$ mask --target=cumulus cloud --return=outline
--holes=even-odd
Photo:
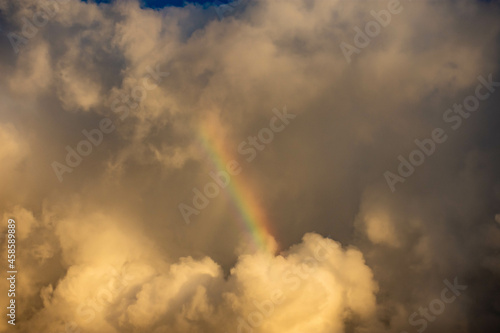
[[[198,259],[184,257],[175,262],[169,262],[155,249],[145,250],[142,241],[133,236],[133,232],[115,229],[110,236],[105,230],[91,237],[78,226],[66,219],[58,238],[61,250],[66,256],[67,269],[56,285],[51,284],[41,287],[40,296],[43,306],[31,319],[21,325],[27,330],[61,331],[118,332],[124,331],[139,332],[167,332],[171,331],[208,332],[222,330],[244,332],[258,331],[265,332],[314,330],[318,332],[343,332],[347,322],[362,327],[377,325],[375,320],[377,284],[360,251],[354,248],[345,249],[338,243],[313,233],[306,234],[301,242],[279,255],[274,255],[264,251],[241,255],[228,276],[224,276],[222,267],[207,257]],[[117,224],[113,216],[102,216],[106,221],[106,230]],[[100,224],[104,221],[92,214],[88,218]],[[89,232],[95,229],[86,223],[83,228]],[[112,237],[114,244],[104,241]],[[121,236],[126,245],[119,245]],[[78,251],[68,250],[68,245]]]
[[[0,22],[4,36],[0,42],[0,182],[0,217],[16,219],[19,263],[17,324],[20,332],[181,332],[410,332],[422,327],[419,309],[428,306],[455,277],[469,288],[435,320],[427,320],[426,332],[487,332],[499,327],[499,222],[500,201],[498,113],[500,72],[498,67],[500,7],[495,1],[400,1],[400,11],[347,62],[340,43],[356,44],[356,34],[392,1],[362,1],[256,0],[234,2],[230,7],[191,5],[152,10],[133,0],[100,4],[70,0],[50,2],[0,0]],[[178,208],[181,202],[193,206],[193,197],[234,159],[242,170],[186,224]],[[248,162],[240,144],[255,141],[284,105],[296,117],[268,143],[254,146],[256,158]],[[478,94],[478,111],[467,111],[471,105],[456,108]],[[260,236],[273,244],[268,251],[254,246]],[[435,129],[441,129],[445,142],[432,141]],[[384,175],[387,171],[398,177],[392,188]],[[8,285],[0,284],[0,299],[5,302]],[[421,151],[422,163],[413,163],[417,150]],[[0,329],[5,332],[11,327],[2,320]],[[64,170],[58,176],[54,161]]]

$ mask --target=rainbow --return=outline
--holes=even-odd
[[[229,199],[238,220],[242,228],[250,240],[255,249],[274,253],[277,249],[277,245],[271,233],[271,225],[264,210],[253,194],[250,187],[245,184],[241,176],[231,176],[230,184],[223,189]],[[217,121],[208,121],[203,122],[198,132],[198,138],[203,151],[207,156],[211,164],[211,167],[217,171],[226,170],[226,166],[229,161],[234,160],[233,154],[229,153],[220,137],[221,130],[213,128]]]

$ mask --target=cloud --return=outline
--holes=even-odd
[[[354,42],[358,30],[388,6],[388,2],[277,0],[239,1],[235,9],[218,16],[213,8],[194,4],[157,10],[142,8],[137,0],[98,4],[72,0],[52,2],[53,15],[42,24],[44,6],[35,0],[0,1],[0,22],[6,38],[0,39],[0,142],[0,216],[18,221],[19,273],[18,328],[23,332],[250,332],[397,332],[414,330],[408,317],[440,296],[444,280],[457,277],[470,288],[427,328],[425,332],[464,332],[493,331],[498,325],[499,230],[498,219],[500,196],[498,114],[500,72],[498,67],[499,3],[478,1],[401,1],[402,11],[348,63],[339,45]],[[244,166],[228,187],[186,225],[177,205],[192,201],[193,190],[213,181],[209,174],[234,159]],[[388,170],[396,174],[400,160],[419,147],[414,142],[430,138],[434,129],[441,128],[449,138],[392,192],[383,175]],[[107,117],[115,128],[59,182],[51,166],[54,161],[66,165],[68,148],[74,149]],[[284,107],[297,117],[265,147],[256,146],[258,156],[248,164],[238,147],[270,125],[274,109]],[[461,131],[455,131],[443,115],[474,94],[481,79],[491,77],[493,82],[482,87],[481,93],[489,93],[476,112],[461,112]],[[256,235],[274,240],[276,251],[265,252],[255,246]],[[14,33],[26,39],[17,53],[7,34]],[[0,284],[0,295],[6,295],[6,284]],[[0,322],[1,331],[9,324]]]
[[[44,306],[31,319],[23,324],[24,329],[31,330],[35,328],[52,331],[79,329],[93,332],[144,331],[165,332],[169,330],[196,332],[215,332],[221,329],[242,332],[249,329],[263,332],[315,330],[319,332],[343,332],[346,322],[354,322],[358,325],[373,325],[376,306],[375,295],[378,288],[371,271],[366,265],[360,251],[354,248],[345,249],[338,243],[312,233],[305,235],[301,243],[276,256],[265,252],[241,255],[229,275],[225,277],[222,268],[209,257],[198,259],[184,257],[175,262],[167,262],[156,249],[145,250],[137,233],[114,229],[119,223],[116,217],[91,214],[87,217],[94,225],[65,219],[60,225],[58,234],[67,269],[57,284],[43,287],[40,294]],[[127,251],[119,244],[121,237],[126,244]],[[113,230],[109,235],[106,230]]]

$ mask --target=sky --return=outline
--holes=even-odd
[[[500,91],[500,4],[496,1],[448,0],[436,1],[240,0],[225,4],[157,2],[117,1],[108,4],[75,0],[57,0],[47,4],[34,0],[0,0],[0,200],[2,269],[6,278],[13,238],[8,235],[15,220],[15,297],[6,279],[0,283],[0,302],[4,312],[0,332],[101,333],[443,333],[498,333],[500,326]],[[9,316],[11,300],[15,300],[15,320]]]
[[[144,0],[140,2],[143,7],[153,8],[157,9],[166,7],[171,6],[182,7],[187,4],[191,4],[212,5],[226,4],[232,1],[228,0],[218,0],[214,1],[206,0],[193,1],[175,0]],[[91,2],[98,3],[110,3],[113,1],[107,0],[98,0]]]

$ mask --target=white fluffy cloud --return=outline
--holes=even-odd
[[[426,329],[428,333],[493,331],[500,323],[498,318],[499,236],[498,216],[500,200],[498,114],[499,92],[493,90],[477,111],[464,115],[461,129],[453,131],[443,119],[444,112],[475,92],[480,75],[500,80],[498,64],[499,6],[494,1],[401,1],[403,10],[348,63],[339,45],[354,42],[357,27],[363,28],[389,1],[243,0],[219,18],[214,8],[197,5],[159,10],[142,9],[138,1],[120,1],[100,5],[73,0],[52,2],[54,13],[46,23],[31,26],[44,5],[37,0],[0,1],[0,23],[7,36],[31,31],[17,54],[8,37],[0,40],[0,216],[18,220],[19,280],[18,326],[22,332],[238,332],[253,333],[347,332],[397,332],[414,330],[407,318],[440,294],[443,280],[457,276],[469,285],[467,292]],[[213,180],[210,173],[233,158],[239,162],[243,172],[231,179],[255,199],[252,206],[238,192],[223,191],[186,226],[178,209],[180,203],[191,203],[195,191]],[[429,138],[434,128],[444,128],[449,138],[392,193],[382,174],[398,169],[398,156],[407,157],[416,147],[415,140]],[[250,164],[237,148],[268,125],[274,108],[284,107],[298,117],[263,148],[255,148],[258,156]],[[247,227],[242,225],[237,206],[251,214],[256,205],[267,219],[260,219],[276,242],[276,252],[253,251]],[[59,181],[51,166],[54,161],[68,165],[68,156],[107,117],[115,127]],[[6,284],[0,284],[1,301],[6,296]]]
[[[339,243],[312,233],[305,235],[301,243],[278,255],[260,251],[241,255],[228,276],[224,276],[222,268],[210,258],[194,259],[190,257],[181,258],[176,262],[167,262],[156,249],[147,249],[140,233],[116,229],[123,221],[112,216],[91,214],[76,221],[64,220],[59,223],[58,241],[66,258],[67,270],[56,285],[51,284],[43,287],[39,293],[44,307],[28,321],[23,322],[22,327],[29,330],[38,329],[57,332],[61,331],[118,332],[124,331],[141,332],[166,332],[170,331],[195,332],[215,332],[221,330],[243,332],[300,332],[307,330],[322,332],[343,332],[348,320],[361,327],[374,327],[375,321],[377,285],[359,250],[352,248],[344,249]]]

